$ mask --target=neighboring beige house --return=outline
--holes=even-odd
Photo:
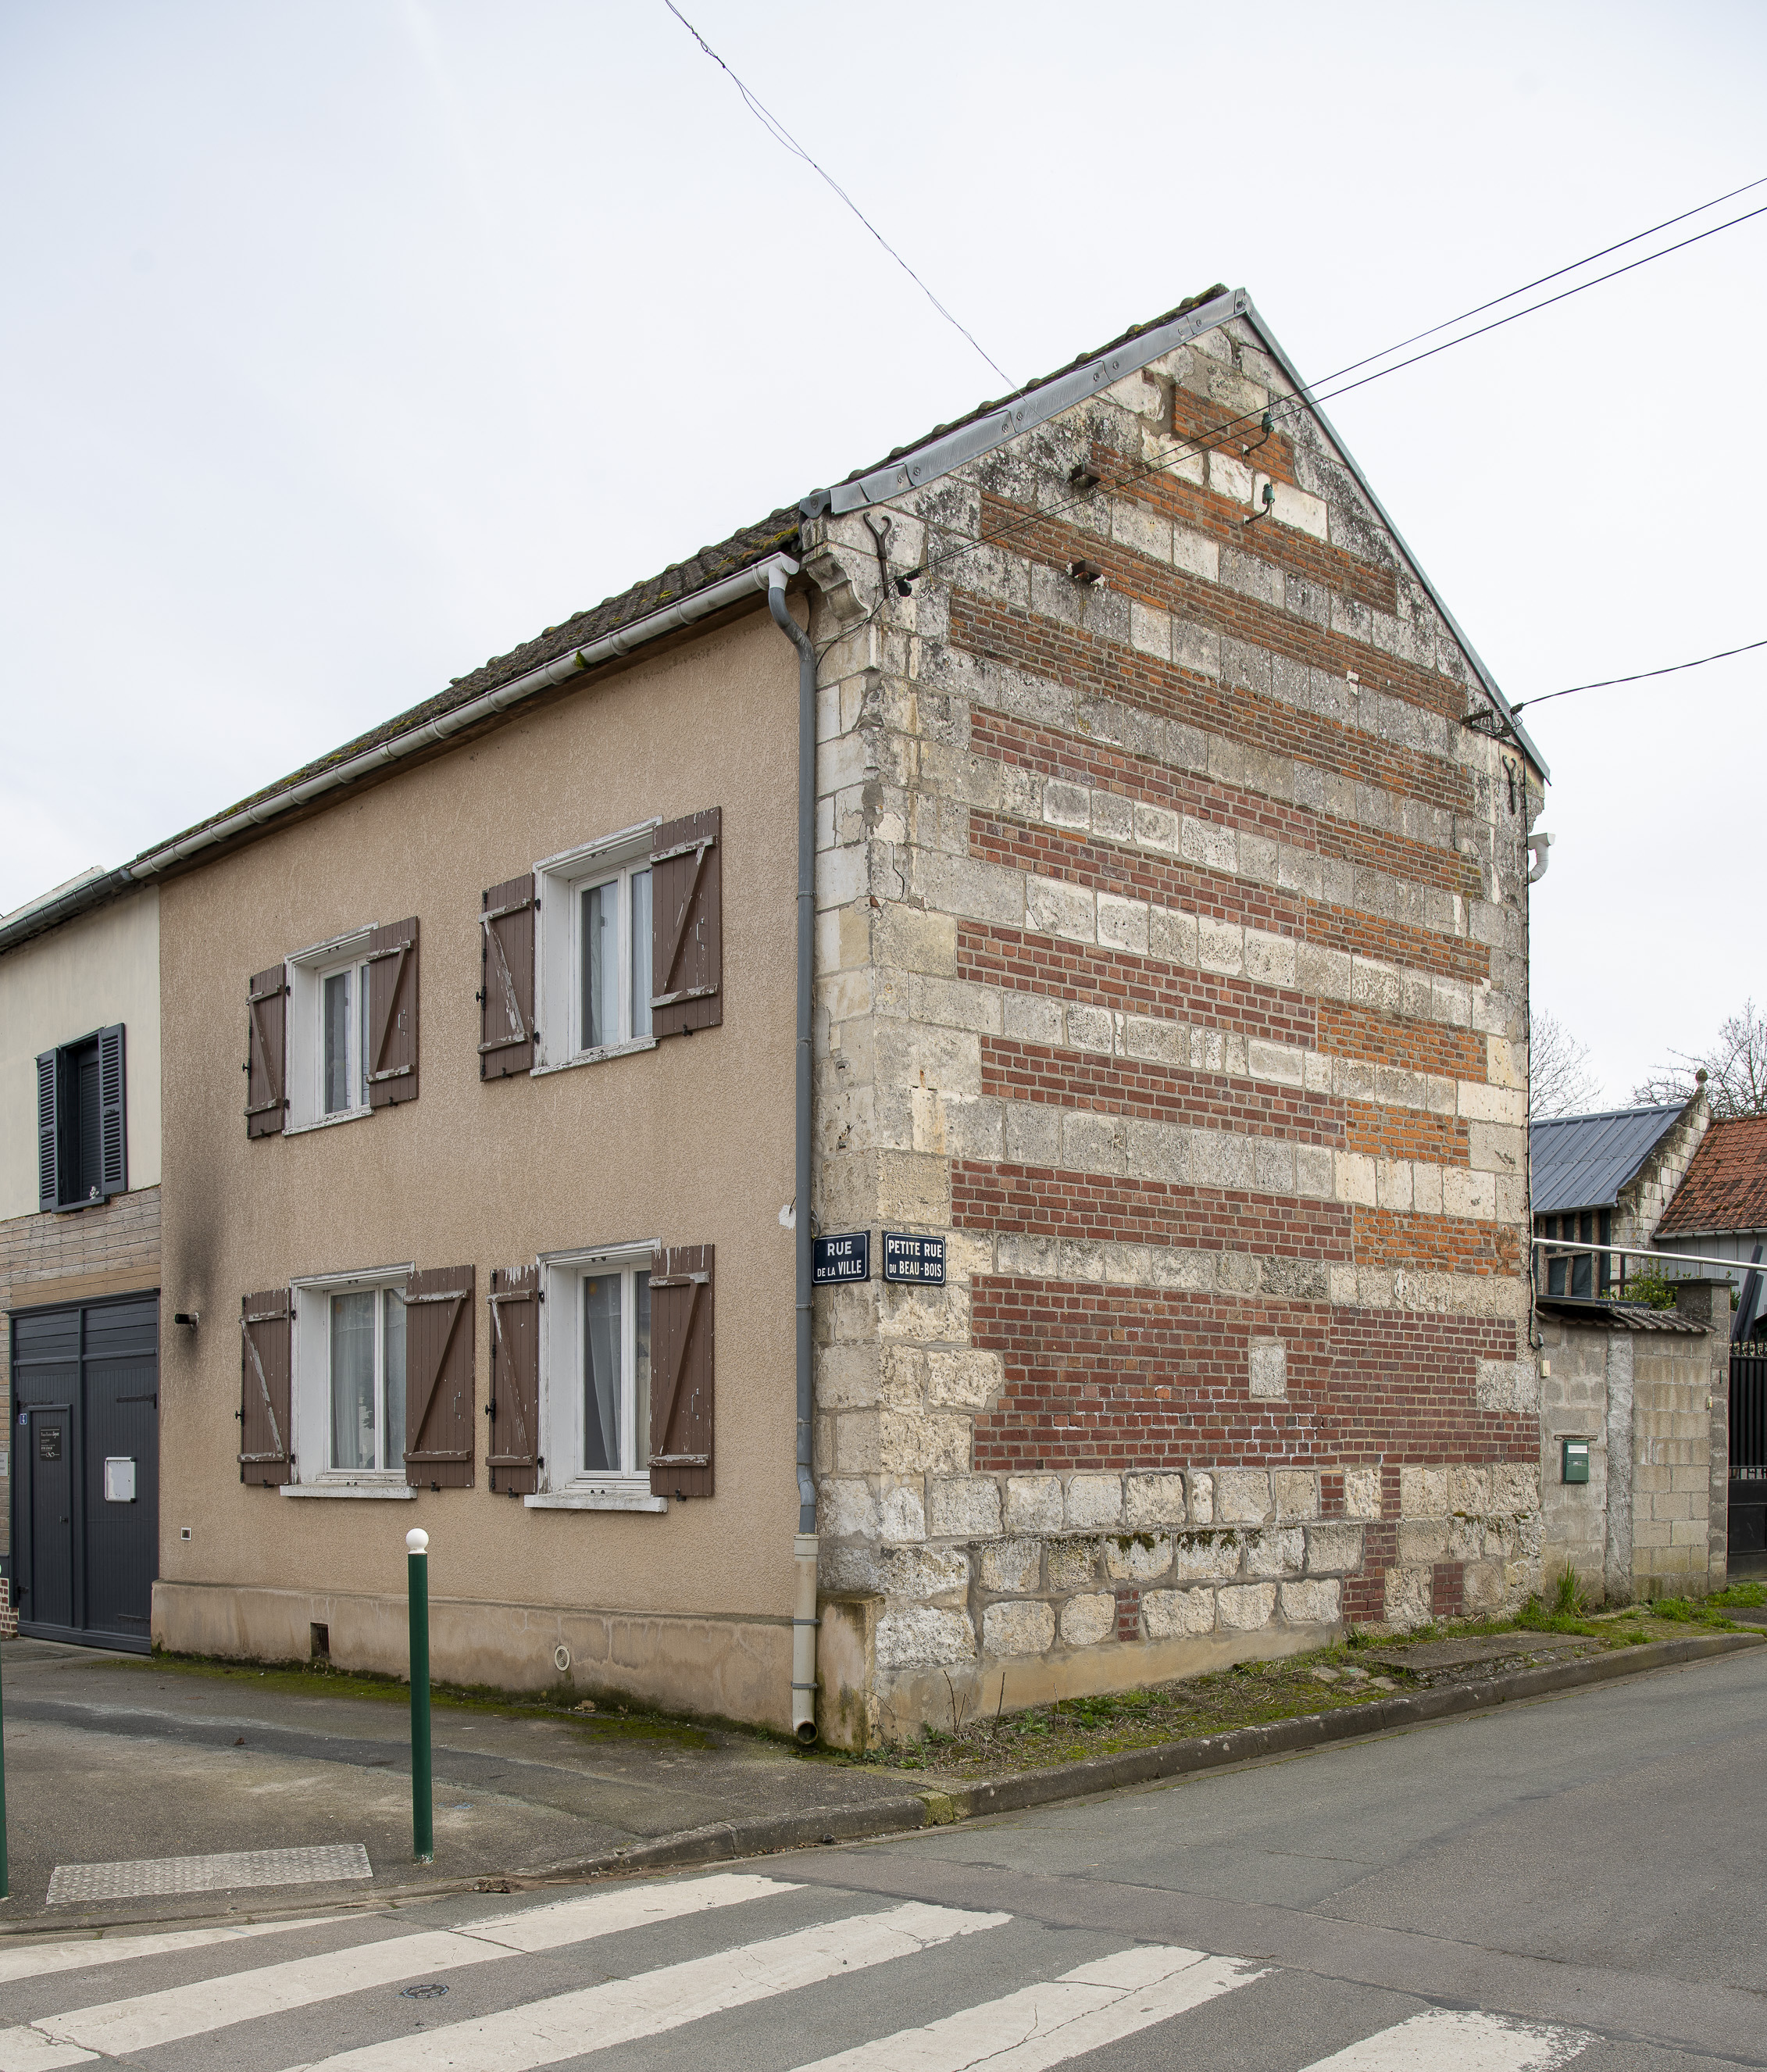
[[[0,1470],[8,1474],[4,1572],[10,1600],[30,1634],[146,1649],[157,1555],[157,1296],[159,1281],[160,1112],[158,893],[118,872],[94,870],[0,918],[0,1305],[8,1324]]]
[[[1510,1604],[1540,1581],[1539,1375],[1528,1347],[1525,883],[1544,771],[1499,692],[1244,294],[1218,290],[575,619],[128,866],[127,882],[158,885],[164,1029],[164,1524],[154,1634],[167,1647],[403,1667],[405,1530],[429,1531],[436,1673],[504,1685],[569,1684],[865,1743],[980,1704],[1010,1705],[1315,1645],[1352,1620],[1399,1623]]]

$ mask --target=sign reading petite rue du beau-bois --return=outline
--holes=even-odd
[[[869,1231],[863,1231],[816,1237],[813,1242],[813,1282],[817,1285],[869,1281]]]
[[[946,1279],[945,1238],[942,1235],[921,1235],[886,1231],[882,1233],[885,1281],[943,1285]]]

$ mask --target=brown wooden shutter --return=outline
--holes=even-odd
[[[415,917],[371,931],[368,957],[369,972],[369,1058],[368,1072],[369,1106],[374,1109],[415,1100],[418,1092],[418,920]]]
[[[652,839],[652,1027],[656,1038],[721,1025],[721,810],[717,808],[660,825]]]
[[[288,1102],[286,1081],[287,984],[285,967],[280,964],[253,976],[249,984],[248,1093],[245,1109],[249,1138],[279,1133],[284,1129]]]
[[[713,1495],[713,1246],[661,1249],[651,1278],[651,1486],[653,1494],[688,1497]]]
[[[405,1469],[408,1484],[465,1489],[473,1486],[475,1463],[475,1268],[467,1266],[413,1272],[405,1290],[406,1411]]]
[[[488,1459],[492,1490],[514,1494],[532,1494],[537,1490],[539,1470],[544,1464],[539,1432],[540,1288],[537,1265],[514,1270],[493,1269],[490,1300],[491,1316],[491,1441]]]
[[[534,1062],[533,1005],[535,997],[534,910],[536,903],[536,884],[532,873],[486,890],[482,896],[481,1038],[479,1046],[482,1079],[503,1077],[529,1071]]]
[[[239,1463],[241,1482],[276,1487],[288,1479],[293,1461],[290,1452],[292,1298],[286,1288],[245,1296],[242,1303],[242,1373]]]

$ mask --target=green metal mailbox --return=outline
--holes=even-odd
[[[1589,1442],[1586,1440],[1566,1437],[1561,1441],[1561,1482],[1566,1484],[1586,1484],[1589,1479]]]

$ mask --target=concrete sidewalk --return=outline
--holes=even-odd
[[[12,1900],[0,1906],[0,1924],[36,1917],[42,1926],[324,1905],[399,1886],[449,1884],[573,1863],[715,1823],[866,1804],[900,1796],[908,1782],[888,1770],[842,1765],[761,1737],[601,1712],[583,1717],[437,1704],[434,1712],[435,1864],[421,1868],[412,1862],[408,1708],[398,1700],[294,1692],[273,1675],[213,1675],[79,1647],[17,1638],[2,1643]],[[325,1884],[47,1908],[47,1889],[55,1866],[360,1843],[366,1848],[374,1884]]]
[[[1564,1644],[1528,1635],[1437,1642],[1409,1651],[1423,1676],[1405,1692],[1384,1682],[1353,1705],[1322,1694],[1321,1710],[1028,1768],[968,1777],[852,1764],[759,1735],[606,1711],[580,1716],[495,1698],[437,1704],[434,1716],[435,1863],[412,1862],[408,1706],[396,1685],[378,1696],[336,1691],[299,1672],[200,1668],[31,1641],[1,1642],[13,1897],[0,1906],[0,1928],[92,1928],[124,1922],[284,1915],[460,1887],[687,1864],[939,1825],[1264,1760],[1743,1651],[1765,1651],[1759,1631],[1687,1634],[1572,1659],[1552,1659]],[[253,1866],[277,1881],[143,1893],[141,1878],[113,1877],[76,1903],[48,1903],[57,1867],[139,1864],[162,1881],[166,1860],[289,1849],[332,1852],[329,1862]],[[338,1853],[366,1852],[355,1877],[339,1877]],[[1521,1647],[1524,1665],[1484,1658]],[[1432,1677],[1426,1656],[1453,1661]]]

